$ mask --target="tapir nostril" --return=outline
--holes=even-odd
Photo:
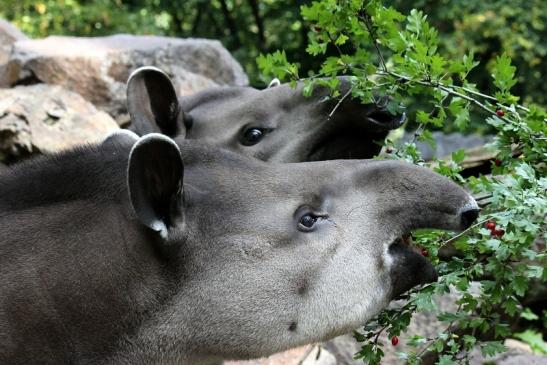
[[[461,222],[463,229],[465,229],[471,226],[472,224],[477,218],[479,214],[480,210],[476,207],[471,206],[473,207],[468,207],[464,208],[461,212]]]

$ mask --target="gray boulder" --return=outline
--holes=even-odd
[[[7,77],[6,75],[7,69],[6,65],[8,61],[12,48],[12,46],[16,41],[28,39],[22,32],[13,25],[5,20],[0,18],[0,87],[6,87],[8,83]]]
[[[102,141],[106,136],[118,129],[116,122],[106,113],[98,110],[90,103],[77,94],[69,91],[59,86],[40,84],[29,86],[21,86],[11,89],[0,89],[0,161],[12,162],[33,154],[57,151],[86,143]]]
[[[114,117],[121,123],[127,121],[125,102],[125,85],[128,77],[132,71],[141,66],[156,66],[166,71],[173,80],[180,95],[187,95],[209,87],[223,85],[248,85],[248,79],[239,64],[222,45],[219,41],[199,39],[184,39],[154,36],[114,35],[115,36],[90,38],[52,36],[41,40],[28,40],[15,43],[8,64],[10,85],[36,83],[57,84],[77,93]]]
[[[482,365],[486,364],[507,365],[547,365],[547,356],[532,353],[530,346],[520,341],[512,339],[506,339],[503,344],[509,349],[505,352],[491,357],[484,357],[481,353],[479,349],[475,349],[471,354],[470,361],[470,365]]]
[[[433,148],[429,143],[421,141],[416,142],[416,146],[421,153],[424,160],[428,161],[434,158],[444,158],[451,155],[451,153],[461,149],[469,149],[479,147],[484,145],[492,140],[492,136],[484,136],[476,134],[464,135],[460,133],[454,133],[446,134],[437,131],[432,133],[436,144]],[[413,133],[405,132],[401,142],[408,142],[413,140]]]

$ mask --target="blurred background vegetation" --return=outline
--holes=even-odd
[[[99,36],[117,33],[150,34],[183,37],[201,37],[219,39],[244,66],[254,86],[263,86],[265,82],[258,74],[255,59],[260,54],[284,48],[290,61],[299,63],[302,70],[318,69],[319,61],[309,56],[305,51],[308,32],[313,31],[313,24],[305,24],[300,14],[300,6],[311,2],[311,0],[72,0],[0,0],[0,16],[11,21],[30,37],[44,37],[50,35]],[[407,14],[411,8],[418,8],[428,15],[428,19],[440,32],[442,52],[455,57],[472,51],[481,63],[470,77],[481,91],[489,93],[492,86],[489,82],[491,66],[495,57],[505,52],[513,59],[513,64],[517,66],[519,82],[512,91],[525,102],[533,100],[536,104],[547,105],[547,40],[547,12],[545,0],[418,0],[410,2],[405,0],[389,0],[385,3]]]

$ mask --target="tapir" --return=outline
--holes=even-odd
[[[97,146],[87,146],[22,162],[0,173],[0,363],[13,365],[50,364],[181,364],[218,364],[224,359],[245,359],[258,357],[308,343],[326,340],[360,326],[387,305],[390,301],[413,286],[437,280],[433,266],[402,239],[412,230],[426,227],[458,231],[466,228],[477,218],[478,208],[472,197],[456,184],[428,169],[396,161],[342,160],[290,164],[268,163],[198,141],[174,139],[153,132],[137,140],[123,134]]]
[[[162,71],[153,67],[142,67],[132,73],[127,84],[127,103],[132,122],[130,129],[140,136],[153,132],[159,132],[171,137],[184,136],[189,139],[199,139],[211,144],[266,161],[295,162],[340,159],[361,159],[372,158],[378,154],[389,131],[399,127],[405,120],[404,114],[392,114],[386,109],[387,97],[377,97],[375,103],[363,104],[351,96],[351,83],[347,77],[338,77],[341,96],[337,98],[328,98],[329,90],[325,87],[316,87],[310,97],[303,96],[303,83],[294,88],[287,84],[274,84],[263,90],[247,87],[223,87],[211,88],[190,96],[179,98],[168,76]]]

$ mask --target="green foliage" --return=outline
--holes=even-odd
[[[356,357],[370,364],[379,364],[383,355],[381,338],[399,335],[409,325],[413,312],[436,310],[435,296],[454,290],[462,297],[457,301],[458,309],[451,313],[439,313],[438,319],[446,324],[446,329],[433,338],[416,335],[406,342],[412,350],[398,355],[410,364],[418,364],[426,350],[439,353],[437,364],[465,363],[472,348],[478,346],[486,357],[505,350],[501,340],[512,335],[508,321],[519,316],[523,309],[521,301],[527,294],[532,280],[543,283],[547,279],[545,250],[547,205],[547,113],[535,105],[521,106],[512,91],[517,84],[517,69],[508,55],[497,56],[490,66],[493,96],[479,90],[469,78],[474,69],[481,66],[472,53],[446,55],[441,45],[438,31],[430,25],[426,14],[414,9],[406,16],[376,0],[361,1],[343,0],[321,0],[301,9],[304,18],[316,27],[309,40],[308,53],[322,62],[317,71],[306,80],[307,94],[317,83],[330,87],[332,97],[342,99],[335,82],[316,81],[322,76],[351,75],[351,94],[366,103],[375,102],[375,95],[389,95],[398,104],[422,100],[421,106],[410,116],[416,126],[416,139],[431,139],[430,129],[452,125],[463,131],[469,130],[472,116],[490,126],[497,133],[491,148],[497,152],[497,163],[492,165],[492,175],[464,179],[460,174],[465,151],[456,151],[448,161],[438,160],[426,164],[412,140],[397,150],[389,139],[386,144],[394,151],[390,156],[433,168],[438,172],[470,188],[481,200],[484,207],[481,220],[464,232],[454,235],[425,229],[414,234],[414,243],[426,249],[440,276],[438,282],[411,291],[405,296],[406,304],[399,309],[386,309],[354,336],[364,345]],[[278,71],[286,69],[285,78],[295,81],[299,74],[294,65],[278,54],[259,58],[259,66],[269,76],[281,76]],[[461,254],[442,262],[438,256],[439,249],[451,243]],[[537,332],[524,332],[516,336],[542,349]],[[496,228],[492,230],[482,227],[487,220],[494,220]],[[540,316],[525,311],[527,319],[537,321]],[[482,342],[482,334],[493,333],[494,339]],[[337,55],[327,54],[333,49]]]
[[[298,64],[303,77],[310,71],[319,69],[320,60],[308,56],[308,52],[336,56],[336,48],[327,46],[332,41],[318,30],[335,28],[346,21],[343,17],[347,2],[338,4],[334,1],[321,5],[305,7],[302,13],[307,20],[299,14],[300,6],[312,4],[311,0],[184,0],[1,0],[0,16],[12,21],[31,37],[42,37],[53,34],[63,34],[79,36],[93,36],[120,33],[153,34],[186,37],[201,37],[219,39],[243,65],[253,84],[260,85],[270,80],[261,80],[254,60],[259,54],[284,49],[289,59]],[[542,78],[547,72],[547,63],[543,62],[547,56],[547,14],[544,10],[544,0],[473,0],[417,1],[389,0],[385,3],[407,14],[413,8],[417,9],[408,23],[408,30],[419,29],[426,33],[434,30],[433,37],[444,58],[435,57],[431,62],[432,75],[436,75],[446,61],[465,56],[460,70],[451,72],[460,72],[481,90],[493,95],[495,91],[490,79],[496,58],[506,53],[518,70],[513,93],[526,101],[533,100],[540,105],[547,105],[547,85]],[[398,35],[396,24],[403,20],[401,13],[393,9],[375,14],[376,30],[388,49],[398,53],[406,45]],[[354,23],[350,30],[357,33],[338,33],[334,42],[338,47],[347,48],[358,38],[362,40],[359,49],[364,52],[374,51],[373,45],[367,38],[367,33],[350,17]],[[315,15],[333,9],[339,17],[314,22]],[[434,26],[422,26],[425,13]],[[481,59],[481,65],[473,65],[473,59]],[[480,130],[480,121],[471,121]],[[422,100],[413,100],[412,104],[419,104]],[[307,43],[308,34],[313,41]],[[358,7],[359,1],[351,6]],[[450,129],[451,124],[443,126]]]
[[[540,354],[547,354],[547,343],[544,341],[541,333],[531,330],[527,330],[523,332],[515,334],[515,336],[526,343],[530,345],[533,351]]]
[[[436,1],[418,0],[411,2],[400,0],[387,0],[385,5],[390,5],[407,14],[413,8],[422,10],[434,27],[439,30],[439,50],[449,60],[471,51],[482,62],[469,76],[481,91],[494,95],[496,90],[490,78],[496,59],[504,53],[511,58],[518,71],[515,76],[518,81],[513,92],[528,102],[533,101],[543,106],[547,105],[547,86],[541,77],[547,73],[547,64],[543,61],[547,55],[547,43],[543,40],[547,39],[547,14],[544,0],[504,0],[488,1],[460,0]]]
[[[284,51],[277,51],[273,53],[265,55],[260,55],[257,59],[258,67],[262,69],[266,73],[273,75],[277,78],[283,80],[287,76],[293,79],[298,79],[298,69],[296,65],[288,62]]]

